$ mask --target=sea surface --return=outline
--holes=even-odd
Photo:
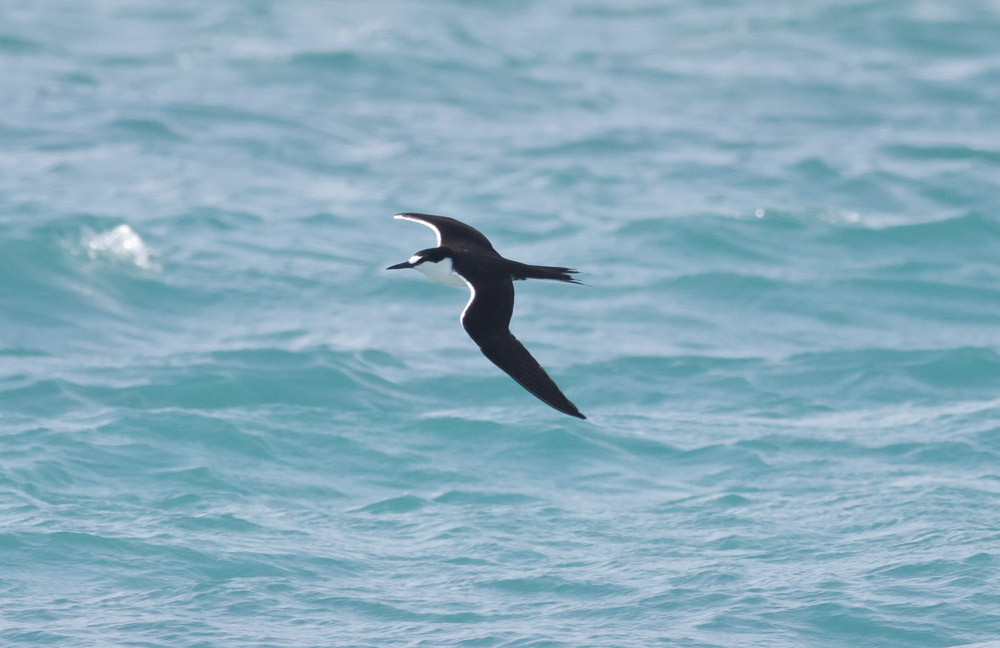
[[[80,648],[486,648],[1000,647],[1000,3],[995,0],[775,0],[327,1],[313,0],[0,0],[0,646]],[[526,262],[577,268],[585,285],[520,281],[512,329],[589,419],[568,418],[537,400],[485,359],[458,324],[467,293],[386,268],[435,243],[431,230],[391,217],[401,210],[449,215],[481,229],[503,255]]]

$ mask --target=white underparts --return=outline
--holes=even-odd
[[[426,261],[413,267],[432,280],[443,284],[460,287],[468,284],[460,276],[454,273],[452,268],[453,264],[450,258],[446,258],[437,263]],[[420,258],[417,254],[409,260],[410,263],[416,263]]]

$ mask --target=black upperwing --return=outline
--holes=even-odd
[[[438,246],[459,249],[477,248],[491,251],[496,253],[489,240],[479,231],[468,225],[449,217],[416,213],[402,213],[394,215],[396,219],[408,220],[422,224],[434,230],[438,239]]]
[[[583,419],[587,418],[566,397],[540,365],[527,350],[509,331],[509,323],[513,309],[514,297],[513,283],[510,277],[486,278],[481,276],[465,279],[475,286],[471,299],[462,314],[461,320],[464,328],[486,357],[510,376],[525,389],[556,410]]]

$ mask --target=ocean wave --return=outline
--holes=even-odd
[[[157,270],[161,269],[150,249],[139,235],[127,224],[121,224],[111,229],[99,232],[95,232],[85,229],[81,237],[80,250],[90,261],[101,261],[128,264],[144,270]]]

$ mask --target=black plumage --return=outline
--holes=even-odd
[[[474,228],[449,217],[404,212],[395,218],[418,222],[434,230],[438,239],[438,246],[417,252],[409,261],[392,266],[388,269],[416,268],[441,281],[442,273],[430,273],[427,264],[451,263],[450,270],[467,284],[472,295],[460,317],[463,327],[485,356],[532,394],[559,411],[582,419],[586,418],[561,391],[535,359],[508,329],[514,303],[513,280],[546,279],[579,284],[572,276],[577,271],[564,267],[530,265],[503,258],[483,234]]]

